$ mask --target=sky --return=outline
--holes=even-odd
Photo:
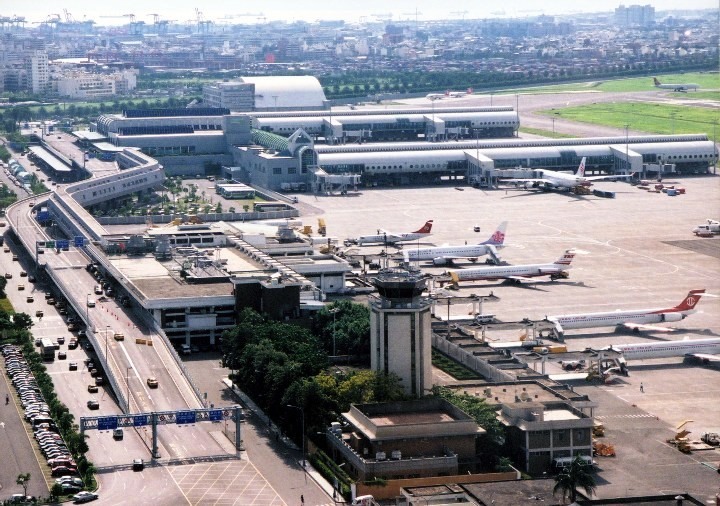
[[[219,23],[255,23],[259,20],[282,20],[287,21],[344,20],[348,22],[368,21],[393,14],[391,20],[414,20],[473,19],[496,17],[526,17],[540,14],[557,15],[584,12],[611,12],[619,5],[648,4],[653,5],[657,11],[677,9],[679,4],[685,9],[718,9],[718,0],[625,0],[554,0],[550,1],[530,0],[512,0],[497,3],[491,2],[455,0],[447,4],[437,0],[365,0],[360,3],[349,0],[342,0],[328,8],[329,2],[289,0],[274,0],[270,2],[203,2],[187,0],[160,1],[154,0],[128,0],[108,3],[83,0],[56,0],[49,2],[0,0],[2,16],[24,16],[28,22],[46,20],[54,14],[58,14],[65,20],[65,9],[78,21],[91,20],[100,25],[116,25],[127,24],[130,19],[123,14],[134,14],[137,21],[154,22],[151,13],[159,14],[161,19],[184,23],[197,19],[196,8],[200,10],[204,19]]]

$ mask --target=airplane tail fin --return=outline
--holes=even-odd
[[[433,220],[428,220],[420,229],[412,233],[430,233],[432,228],[433,222]]]
[[[654,85],[656,86],[660,86],[661,84],[661,82],[655,77],[653,77]]]
[[[501,246],[504,244],[505,236],[507,225],[507,221],[504,221],[499,225],[497,229],[488,240],[487,240],[480,244],[487,244],[497,246]]]
[[[572,250],[566,250],[562,256],[553,263],[556,265],[562,265],[569,266],[571,263],[576,253]]]
[[[695,290],[690,290],[689,292],[682,302],[672,310],[679,311],[688,311],[694,309],[697,304],[702,296],[705,292],[705,289],[699,289]]]
[[[585,171],[586,157],[583,157],[580,163],[577,171],[576,176],[580,177],[584,177],[585,175]]]

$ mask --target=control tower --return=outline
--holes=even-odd
[[[431,352],[431,300],[421,295],[426,286],[426,277],[419,272],[400,269],[383,269],[370,281],[378,290],[379,296],[370,296],[371,321],[371,368],[375,371],[395,374],[401,378],[403,387],[408,394],[421,398],[432,385]]]

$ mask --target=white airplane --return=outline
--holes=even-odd
[[[454,91],[450,90],[446,91],[446,95],[452,98],[460,98],[469,95],[473,94],[473,88],[469,88],[465,91]]]
[[[706,224],[702,224],[695,227],[692,231],[696,236],[703,237],[711,237],[720,234],[720,222],[712,219],[707,219]]]
[[[532,264],[508,266],[493,266],[464,269],[447,270],[447,273],[455,284],[461,281],[484,280],[493,280],[506,279],[518,282],[529,279],[533,277],[550,276],[551,280],[568,277],[568,270],[575,255],[574,250],[567,250],[564,254],[553,263],[541,264]]]
[[[688,338],[681,340],[658,342],[617,345],[613,345],[603,348],[605,350],[611,350],[621,353],[624,360],[636,360],[657,358],[676,357],[680,356],[697,358],[705,362],[714,361],[720,361],[720,338],[716,338],[696,339],[692,340]]]
[[[622,178],[629,178],[633,175],[615,175],[585,176],[585,167],[586,157],[583,157],[576,173],[572,174],[544,169],[537,170],[542,176],[538,178],[525,178],[511,179],[506,182],[514,184],[524,183],[526,188],[538,188],[549,189],[564,188],[571,189],[580,186],[591,186],[593,181]]]
[[[429,93],[431,94],[427,94],[425,98],[429,99],[430,100],[434,100],[446,98],[447,95],[442,93]]]
[[[507,222],[502,222],[497,229],[489,239],[478,244],[458,246],[449,246],[418,248],[408,248],[403,251],[404,260],[406,263],[424,261],[431,261],[435,265],[446,265],[456,259],[467,259],[472,262],[476,262],[478,257],[488,255],[494,263],[498,263],[500,260],[497,250],[503,247]]]
[[[404,233],[394,233],[379,229],[375,235],[370,235],[360,236],[354,239],[349,239],[347,243],[360,245],[373,244],[387,244],[394,245],[399,243],[413,241],[429,236],[433,225],[433,220],[428,220],[420,229],[414,232]]]
[[[670,89],[676,92],[686,92],[690,90],[697,90],[699,87],[699,85],[692,83],[687,83],[665,84],[661,83],[658,79],[654,77],[653,79],[655,87],[661,89]]]
[[[691,290],[679,305],[671,308],[663,308],[628,310],[617,310],[613,312],[605,312],[549,316],[545,318],[554,324],[553,333],[557,339],[562,339],[566,329],[577,329],[614,326],[625,327],[637,332],[641,329],[660,331],[668,331],[672,330],[665,327],[658,327],[646,324],[680,321],[696,311],[695,307],[704,293],[705,289]]]

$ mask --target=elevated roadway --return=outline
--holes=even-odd
[[[135,181],[141,181],[117,192],[142,190],[156,185],[154,176],[163,170],[155,164],[146,164],[120,172],[124,177],[119,179],[116,173],[91,183],[83,182],[61,188],[57,191],[20,200],[6,210],[7,221],[21,244],[34,260],[36,269],[50,280],[85,325],[88,339],[115,395],[124,411],[137,412],[166,411],[203,407],[200,395],[185,374],[178,356],[163,337],[151,331],[138,316],[124,310],[112,299],[100,301],[94,291],[97,281],[85,267],[90,263],[104,260],[99,250],[90,244],[100,239],[105,231],[76,200],[111,185],[120,186]],[[177,433],[178,427],[164,426],[160,432],[160,452],[163,457],[178,458],[196,455],[212,455],[226,452],[207,431],[195,431],[192,441]],[[57,239],[35,220],[35,211],[44,205],[52,209],[53,218],[73,244],[74,237],[81,237],[87,248],[71,247],[67,250],[48,249],[42,246],[46,241]],[[149,377],[157,378],[160,386],[155,390],[146,384]],[[115,333],[122,333],[124,340],[114,340]],[[87,304],[91,299],[97,301],[92,308]],[[95,463],[103,465],[102,456]]]

